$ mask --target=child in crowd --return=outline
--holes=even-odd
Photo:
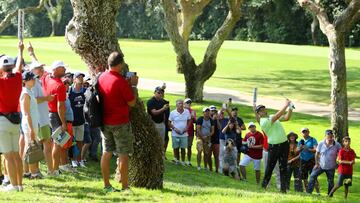
[[[223,162],[224,163],[223,168],[223,174],[227,176],[231,175],[231,176],[237,180],[239,180],[240,179],[238,171],[236,167],[237,165],[237,150],[234,141],[231,139],[227,139],[226,142],[226,148],[224,153]]]
[[[334,187],[329,194],[330,198],[335,192],[335,191],[341,187],[344,183],[345,188],[344,193],[345,191],[345,199],[347,199],[349,187],[353,184],[352,183],[353,165],[355,164],[355,159],[356,155],[353,149],[350,148],[351,139],[348,136],[343,138],[343,147],[339,152],[338,156],[337,161],[339,165],[338,170],[338,182]]]

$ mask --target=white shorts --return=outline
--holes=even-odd
[[[254,164],[254,169],[255,171],[259,171],[260,170],[261,160],[262,159],[254,159],[249,156],[246,153],[245,155],[242,160],[241,160],[239,165],[242,166],[246,167],[252,160]]]
[[[84,132],[85,134],[84,123],[83,125],[77,126],[71,126],[73,127],[73,131],[75,139],[78,142],[82,142],[84,139]]]

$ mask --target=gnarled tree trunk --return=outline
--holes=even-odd
[[[116,26],[115,21],[120,4],[120,0],[70,0],[74,11],[74,15],[72,19],[69,23],[66,29],[66,39],[74,51],[81,56],[88,66],[91,72],[107,70],[107,59],[110,53],[115,51],[121,52],[116,35]],[[163,187],[163,175],[164,171],[163,154],[163,147],[161,139],[156,130],[152,122],[146,112],[142,101],[138,99],[135,107],[131,109],[131,114],[130,118],[133,131],[135,136],[134,153],[130,158],[129,179],[132,186],[149,188],[154,189]]]
[[[341,139],[346,136],[348,136],[348,117],[347,82],[346,66],[345,57],[345,41],[344,34],[337,34],[333,34],[328,36],[329,46],[330,44],[329,65],[329,70],[331,78],[331,100],[332,108],[331,121],[332,127],[335,132],[336,139],[341,142]]]

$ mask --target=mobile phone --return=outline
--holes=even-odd
[[[130,78],[137,75],[137,72],[127,72],[126,74],[126,78]]]

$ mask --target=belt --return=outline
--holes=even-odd
[[[271,147],[276,147],[281,145],[289,141],[285,141],[285,142],[277,144],[268,144],[270,148]]]

